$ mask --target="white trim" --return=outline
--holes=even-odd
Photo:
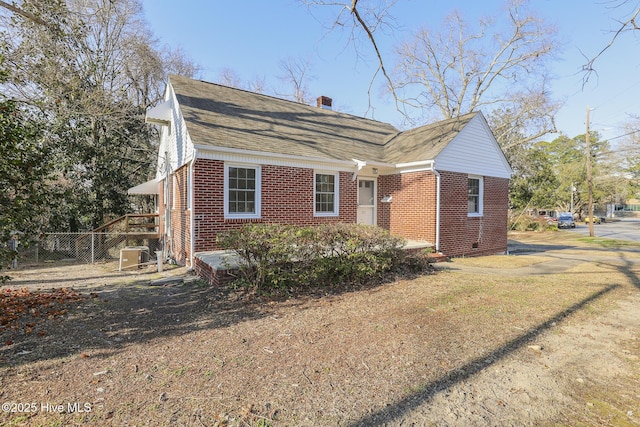
[[[151,180],[140,184],[128,189],[126,194],[133,195],[158,195],[159,193],[158,187],[161,180],[161,178],[155,178]]]
[[[435,170],[435,160],[426,160],[424,161],[418,161],[406,163],[400,163],[395,165],[397,171],[394,173],[401,173],[401,174],[414,172],[431,171]]]
[[[169,126],[171,123],[172,111],[172,107],[170,101],[165,101],[160,103],[153,107],[151,107],[146,111],[145,118],[145,122],[162,126]]]
[[[355,181],[357,177],[359,172],[367,165],[367,162],[356,159],[352,159],[354,163],[355,161],[356,167],[356,169],[353,174],[352,177],[352,181]]]
[[[279,153],[265,152],[234,148],[215,146],[211,146],[198,144],[194,144],[194,146],[204,157],[202,158],[211,158],[210,156],[217,153],[228,156],[236,154],[237,155],[255,157],[262,159],[268,159],[270,158],[284,160],[291,160],[299,162],[343,165],[346,167],[353,167],[355,163],[354,161],[309,157]]]
[[[328,170],[334,172],[353,172],[354,163],[350,162],[332,161],[327,159],[325,163],[319,160],[309,161],[302,159],[298,161],[293,159],[270,157],[264,157],[256,155],[237,153],[228,153],[209,151],[203,153],[200,151],[198,155],[200,159],[217,160],[227,162],[250,164],[256,164],[313,169],[319,169]]]
[[[404,168],[409,168],[423,166],[428,166],[429,168],[433,168],[434,162],[434,160],[422,160],[424,161],[419,161],[404,163],[399,163],[394,166],[399,169]]]
[[[441,176],[439,172],[434,168],[433,172],[436,176],[436,185],[437,189],[436,198],[436,215],[435,246],[435,251],[438,252],[440,251],[440,235],[441,213]]]
[[[468,175],[467,178],[470,179],[476,179],[479,181],[478,208],[478,212],[467,212],[468,217],[483,217],[484,197],[484,177],[476,175]],[[467,201],[467,207],[468,205],[468,199]]]
[[[197,157],[197,150],[194,150],[193,158],[190,163],[189,171],[188,190],[189,197],[187,205],[190,212],[190,268],[194,269],[195,234],[195,189],[194,191],[195,183],[195,160]]]
[[[402,174],[416,172],[431,171],[435,170],[431,167],[423,167],[425,168],[421,168],[407,169],[401,170],[395,173],[399,173]]]
[[[232,148],[202,145],[193,145],[197,152],[197,157],[202,159],[227,161],[241,163],[253,163],[258,164],[313,169],[335,172],[355,172],[361,163],[367,167],[377,167],[387,169],[392,173],[397,173],[396,165],[382,162],[368,160],[364,161],[356,159],[348,160],[344,160],[310,157],[301,156],[277,153],[261,152],[257,151]]]
[[[257,219],[261,218],[261,165],[255,164],[225,163],[224,166],[224,202],[224,219]],[[255,195],[255,213],[229,213],[228,205],[229,201],[229,188],[228,184],[229,180],[229,167],[251,169],[256,170],[255,178],[256,182]]]
[[[339,216],[340,209],[339,208],[340,194],[339,190],[340,186],[340,174],[334,171],[318,170],[314,170],[313,185],[313,203],[314,217],[335,217]],[[316,179],[317,175],[330,175],[334,176],[334,212],[316,212]]]

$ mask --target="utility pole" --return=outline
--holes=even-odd
[[[572,181],[570,192],[571,190],[570,199],[570,212],[573,216],[574,212],[574,193],[576,189],[573,182]]]
[[[593,206],[593,194],[591,162],[590,135],[590,110],[587,105],[586,116],[586,166],[587,179],[588,193],[588,206],[589,228],[589,233],[590,237],[594,237],[594,229]]]

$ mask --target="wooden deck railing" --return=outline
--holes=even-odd
[[[97,234],[99,235],[98,243],[103,251],[107,250],[123,242],[129,247],[129,240],[137,240],[160,239],[160,234],[158,218],[159,214],[127,214],[108,222],[97,228],[79,237],[76,241],[76,254],[80,252],[84,246],[88,245],[87,241]],[[114,233],[113,237],[106,239],[103,233]],[[93,241],[95,244],[95,236]]]

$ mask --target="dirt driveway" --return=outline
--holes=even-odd
[[[305,426],[436,425],[440,426],[605,425],[640,425],[640,246],[614,244],[606,241],[591,242],[563,233],[511,235],[511,255],[461,259],[438,265],[436,273],[416,278],[399,278],[384,284],[356,289],[335,289],[325,292],[299,292],[286,299],[275,299],[230,288],[210,288],[180,268],[156,274],[152,271],[116,272],[116,265],[59,266],[19,271],[12,284],[1,287],[0,338],[0,425],[70,425]],[[180,282],[151,282],[163,276],[187,279]]]

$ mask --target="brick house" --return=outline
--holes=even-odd
[[[165,235],[164,251],[180,264],[193,265],[198,253],[217,250],[216,237],[219,232],[253,222],[309,225],[331,222],[375,224],[409,240],[428,242],[438,251],[449,256],[461,256],[502,253],[507,249],[508,186],[511,170],[482,113],[476,112],[402,132],[389,124],[332,111],[330,98],[320,97],[315,107],[215,84],[171,75],[163,102],[147,112],[147,121],[161,126],[157,178],[130,189],[130,193],[157,194],[161,225]]]

